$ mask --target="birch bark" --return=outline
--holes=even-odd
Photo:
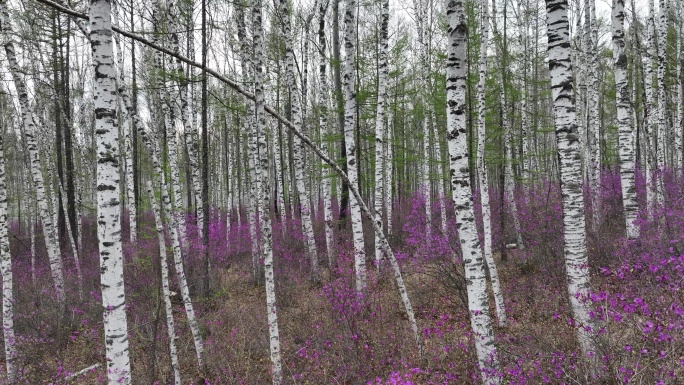
[[[264,262],[267,314],[267,319],[269,331],[270,351],[270,356],[272,364],[272,381],[274,385],[280,385],[283,381],[276,299],[273,259],[273,244],[270,211],[270,188],[267,184],[261,194],[261,233],[262,255]],[[264,57],[262,17],[262,0],[253,0],[252,9],[252,24],[255,65],[254,81],[255,89],[255,118],[259,149],[259,164],[258,171],[261,180],[267,180],[269,168],[264,110],[264,91],[263,87],[264,67],[263,63]]]
[[[647,217],[649,221],[653,220],[657,198],[656,197],[653,177],[657,169],[655,162],[654,118],[656,109],[653,97],[654,92],[653,79],[653,59],[656,55],[655,48],[654,0],[649,0],[648,5],[649,11],[646,28],[648,37],[647,52],[644,58],[645,62],[644,74],[645,78],[644,84],[645,90],[645,115],[644,119],[646,154],[646,179],[647,201]]]
[[[311,206],[309,196],[304,179],[304,155],[301,141],[298,137],[294,137],[292,145],[293,147],[293,156],[296,186],[300,205],[302,230],[309,260],[311,265],[311,281],[315,283],[320,281],[318,266],[318,259],[313,230]],[[291,16],[291,12],[288,4],[288,0],[280,0],[280,8],[282,20],[282,31],[285,41],[285,64],[291,101],[290,106],[292,118],[292,122],[298,130],[302,130],[303,104],[301,97],[296,75],[293,45],[293,39],[290,20]]]
[[[585,48],[588,77],[587,96],[587,128],[588,136],[587,141],[590,154],[589,172],[592,209],[592,228],[595,232],[599,230],[601,215],[601,191],[600,187],[601,175],[601,154],[600,131],[599,108],[599,84],[597,70],[599,63],[598,40],[598,27],[596,17],[595,0],[585,0],[585,31],[587,35],[587,43]]]
[[[328,122],[328,108],[329,104],[328,99],[330,95],[327,73],[327,41],[325,33],[325,21],[328,5],[328,1],[321,1],[319,4],[319,27],[318,31],[319,45],[319,97],[321,101],[319,106],[320,112],[319,123],[319,127],[321,139],[321,151],[329,155],[328,144],[328,136],[330,133],[330,128]],[[334,270],[335,263],[333,228],[332,195],[331,181],[330,177],[325,176],[322,182],[326,246],[330,272]],[[326,163],[322,162],[323,170],[326,170]]]
[[[499,279],[497,267],[493,257],[491,221],[491,211],[489,197],[489,179],[486,164],[485,152],[486,130],[485,116],[486,112],[485,97],[485,90],[487,67],[487,58],[489,27],[488,0],[482,0],[482,16],[480,26],[481,34],[479,65],[479,81],[477,86],[478,118],[477,169],[479,179],[482,211],[484,244],[483,250],[486,263],[489,271],[496,308],[499,327],[506,327],[507,319],[504,301]]]
[[[569,27],[567,12],[568,0],[546,0],[548,37],[549,64],[557,147],[560,171],[564,233],[564,249],[569,298],[580,345],[584,353],[596,352],[594,323],[590,316],[590,306],[582,300],[589,294],[589,270],[587,254],[584,203],[582,191],[582,174],[577,137],[577,130],[573,92],[572,64],[570,58]]]
[[[515,196],[515,182],[513,178],[512,155],[512,130],[510,122],[510,113],[507,101],[507,97],[505,85],[506,83],[505,71],[507,70],[505,55],[507,54],[500,45],[503,43],[499,41],[495,46],[495,50],[501,64],[499,71],[499,84],[500,100],[503,119],[502,124],[504,135],[504,152],[505,160],[504,169],[505,179],[504,188],[513,221],[517,245],[519,249],[524,249],[524,244],[522,238],[521,226],[519,218]],[[500,39],[496,14],[496,1],[493,0],[493,14],[492,23],[494,30],[494,36],[498,39]]]
[[[612,15],[612,27],[613,57],[617,102],[617,113],[619,156],[620,166],[621,191],[622,195],[626,234],[629,239],[636,239],[639,234],[639,228],[634,224],[637,217],[638,209],[634,175],[635,168],[634,155],[633,130],[631,125],[630,106],[630,94],[628,86],[627,69],[627,56],[625,52],[624,27],[624,0],[613,0]]]
[[[659,21],[657,24],[656,48],[657,56],[657,114],[657,132],[655,180],[655,186],[656,192],[655,196],[658,206],[661,207],[664,202],[664,196],[663,173],[665,168],[665,164],[667,136],[668,131],[666,117],[667,113],[666,108],[666,82],[665,78],[667,42],[667,17],[666,4],[665,0],[659,0]]]
[[[100,271],[107,365],[108,384],[131,384],[131,372],[128,354],[128,331],[126,317],[123,267],[124,261],[122,249],[121,234],[119,190],[119,135],[117,125],[117,101],[116,74],[113,58],[113,50],[110,0],[91,0],[89,17],[91,46],[95,72],[94,92],[95,130],[97,145],[97,197],[98,235],[100,259]]]
[[[446,9],[448,30],[446,81],[447,101],[447,131],[451,176],[451,186],[457,222],[460,226],[458,232],[465,269],[470,320],[474,335],[477,356],[483,383],[501,384],[501,379],[498,373],[498,362],[490,316],[486,283],[485,264],[483,260],[476,227],[469,176],[466,134],[466,62],[467,26],[464,2],[460,0],[448,0]]]
[[[346,148],[347,173],[350,184],[356,186],[358,182],[358,171],[356,155],[356,143],[354,135],[356,116],[355,67],[354,63],[356,38],[356,19],[357,5],[356,0],[347,0],[344,16],[344,44],[345,50],[344,61],[343,86],[345,102],[344,127],[344,133]],[[356,284],[356,291],[361,294],[366,286],[365,250],[360,208],[358,200],[355,198],[350,200],[350,213],[353,237]]]
[[[124,152],[125,156],[124,163],[126,187],[126,199],[129,218],[129,239],[131,243],[135,243],[137,239],[137,219],[136,204],[134,190],[134,172],[132,139],[131,136],[134,132],[131,126],[132,122],[129,113],[125,110],[120,95],[118,99],[119,108],[122,112],[123,120],[122,119],[124,138]],[[118,84],[119,90],[125,92],[125,75],[123,53],[123,46],[120,42],[119,34],[114,34],[114,42],[117,55],[118,79]],[[118,19],[119,20],[117,1],[112,1],[113,25],[119,27]]]
[[[378,70],[378,87],[375,129],[375,185],[374,208],[375,221],[382,229],[382,215],[383,193],[384,183],[383,179],[384,173],[384,132],[386,109],[386,99],[387,95],[386,86],[388,75],[388,65],[387,61],[388,47],[389,0],[383,0],[381,4],[381,19],[379,49]],[[380,241],[376,233],[375,240],[375,255],[376,269],[380,272],[380,264],[382,257],[382,251]]]
[[[181,385],[181,377],[176,345],[177,336],[175,332],[175,321],[174,323],[172,304],[170,298],[169,277],[169,273],[164,232],[159,205],[156,199],[153,189],[151,181],[147,181],[147,188],[150,199],[150,204],[152,208],[155,222],[155,228],[157,233],[159,245],[159,254],[161,270],[162,292],[164,303],[166,316],[167,330],[169,341],[169,348],[171,365],[174,375],[174,385]]]
[[[13,319],[14,315],[14,305],[12,265],[9,238],[7,211],[7,196],[5,172],[5,161],[4,152],[3,135],[0,135],[0,269],[2,276],[2,316],[3,336],[5,355],[6,376],[8,385],[16,382],[16,364],[17,353]],[[0,6],[5,5],[0,2]]]

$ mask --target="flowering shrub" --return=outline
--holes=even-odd
[[[637,174],[637,190],[640,208],[638,223],[642,235],[636,240],[625,240],[618,172],[607,170],[602,175],[600,221],[593,227],[590,191],[585,191],[587,204],[588,251],[593,284],[589,297],[598,327],[598,352],[583,358],[576,340],[577,327],[569,310],[564,268],[560,189],[556,183],[546,181],[518,189],[516,199],[525,249],[503,247],[516,239],[510,210],[495,188],[490,191],[494,255],[499,267],[509,326],[494,330],[500,364],[496,374],[507,384],[638,383],[676,383],[684,378],[684,200],[681,182],[668,170],[664,171],[665,203],[654,211],[650,221],[645,206],[646,188],[643,175]],[[274,219],[274,257],[281,344],[286,383],[446,384],[480,382],[467,308],[466,279],[463,270],[452,203],[446,198],[447,223],[445,232],[441,226],[440,205],[433,201],[431,221],[426,221],[424,196],[415,194],[394,202],[392,245],[403,272],[416,315],[423,344],[422,357],[414,341],[388,265],[375,272],[372,228],[365,222],[368,289],[362,296],[355,292],[352,245],[348,229],[335,227],[337,267],[328,268],[321,202],[314,206],[314,229],[322,275],[321,285],[312,285],[308,279],[309,265],[298,216]],[[251,238],[246,211],[243,207],[239,224],[235,212],[228,232],[225,212],[211,210],[207,249],[199,238],[194,216],[185,216],[189,236],[183,244],[184,265],[204,338],[207,367],[203,380],[210,384],[249,384],[270,382],[269,346],[264,289],[253,277]],[[70,374],[104,360],[99,282],[99,263],[94,218],[86,216],[80,257],[84,278],[84,297],[79,297],[75,267],[68,240],[62,241],[68,303],[65,311],[56,306],[43,237],[36,237],[36,267],[32,273],[28,231],[13,223],[11,243],[16,290],[15,326],[19,353],[19,384],[64,383]],[[172,377],[159,277],[159,247],[150,212],[139,217],[139,238],[136,244],[127,243],[127,215],[123,215],[126,290],[133,377],[147,383],[169,383]],[[183,381],[200,385],[191,336],[180,297],[172,298]],[[105,369],[99,366],[72,382],[95,384],[106,382]],[[210,262],[211,296],[199,297],[205,254]],[[473,195],[480,238],[483,239],[478,191]],[[176,272],[170,263],[171,290],[178,292]],[[170,240],[167,233],[167,259],[172,260]]]

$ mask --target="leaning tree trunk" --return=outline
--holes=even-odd
[[[94,91],[95,129],[97,144],[97,197],[98,235],[100,259],[100,271],[105,338],[108,384],[131,384],[131,372],[128,354],[128,335],[126,315],[123,267],[124,263],[121,238],[119,177],[119,136],[117,124],[117,97],[116,78],[113,55],[110,0],[91,0],[90,9],[90,37],[95,73]]]
[[[388,48],[389,0],[382,0],[378,69],[378,86],[375,137],[375,185],[374,210],[375,220],[379,227],[382,227],[382,218],[384,162],[384,130],[386,111],[386,104],[387,94],[386,87],[388,76],[388,64],[387,60]],[[379,238],[376,234],[375,239],[375,255],[376,269],[380,271],[380,263],[382,256],[382,251]]]
[[[590,305],[583,300],[589,293],[589,270],[587,254],[584,202],[582,188],[582,174],[577,137],[577,130],[573,92],[572,64],[570,59],[569,28],[567,12],[567,0],[546,0],[548,35],[548,48],[554,118],[560,173],[563,217],[565,262],[570,302],[580,345],[585,354],[596,352],[594,323],[590,316]]]
[[[56,233],[55,224],[49,212],[45,189],[45,184],[41,169],[41,163],[37,137],[37,128],[33,118],[28,96],[28,90],[23,78],[13,44],[9,36],[12,34],[6,0],[0,0],[0,24],[5,40],[4,45],[6,56],[16,89],[21,111],[21,117],[24,128],[24,135],[29,155],[32,177],[36,193],[36,199],[39,210],[46,247],[56,295],[58,302],[65,305],[66,299],[64,286],[63,265],[60,253],[59,239]]]
[[[630,93],[628,88],[627,65],[627,56],[625,52],[624,27],[624,0],[613,0],[612,17],[612,30],[613,52],[617,105],[618,145],[621,187],[626,234],[629,239],[636,239],[639,234],[639,230],[635,223],[638,212],[638,204],[637,200],[634,173],[635,169],[633,131],[630,119]]]
[[[346,151],[347,174],[350,182],[355,188],[358,184],[358,165],[356,155],[356,144],[354,133],[356,122],[356,115],[355,68],[354,64],[356,37],[356,0],[347,0],[344,18],[344,47],[345,47],[343,83],[345,103],[344,132]],[[350,203],[350,213],[353,237],[356,283],[357,294],[363,292],[366,286],[365,250],[360,206],[358,201],[355,197]]]
[[[181,378],[176,345],[177,336],[175,332],[175,324],[173,316],[173,310],[170,297],[169,278],[169,272],[167,260],[165,237],[162,222],[159,205],[155,196],[151,181],[147,181],[147,188],[155,222],[155,228],[158,236],[160,260],[162,293],[164,302],[166,316],[167,330],[169,341],[169,350],[171,365],[174,375],[174,385],[181,385]]]
[[[486,166],[485,151],[486,131],[485,114],[486,110],[485,99],[485,88],[487,68],[487,56],[489,27],[488,4],[488,0],[484,0],[482,6],[481,34],[479,66],[479,80],[477,88],[478,114],[477,169],[480,187],[481,208],[483,225],[484,246],[483,250],[486,263],[489,271],[496,308],[499,327],[506,327],[507,321],[504,300],[498,275],[498,270],[493,257],[491,221],[491,213],[489,191],[489,180]]]
[[[270,186],[264,182],[264,188],[260,195],[261,199],[260,207],[261,219],[261,233],[262,255],[264,263],[267,315],[268,329],[269,327],[270,355],[272,366],[272,381],[274,385],[280,385],[283,381],[276,299],[274,273],[272,228],[270,212]],[[269,166],[264,106],[264,91],[263,87],[264,69],[264,56],[262,18],[262,0],[253,0],[252,17],[252,24],[255,67],[254,79],[255,99],[255,120],[257,128],[259,163],[258,171],[261,175],[260,179],[264,181],[268,180]]]
[[[307,250],[308,258],[311,265],[311,282],[319,282],[320,278],[318,268],[318,259],[315,242],[311,214],[312,216],[311,206],[304,179],[304,149],[302,146],[301,139],[295,136],[292,143],[296,188],[299,200],[301,215],[301,222],[303,235]],[[302,130],[302,109],[304,105],[301,100],[300,89],[297,83],[293,46],[293,39],[290,19],[291,11],[288,5],[288,0],[280,0],[280,6],[282,21],[282,31],[285,41],[285,63],[289,89],[291,98],[290,107],[292,118],[292,122],[298,130]],[[267,175],[262,175],[262,180],[266,180]]]
[[[457,221],[460,225],[458,234],[465,267],[465,276],[467,284],[468,306],[470,313],[471,326],[473,330],[477,356],[483,383],[499,384],[501,380],[498,374],[498,362],[490,316],[486,283],[486,275],[476,227],[470,182],[466,133],[466,64],[467,24],[463,0],[449,0],[447,4],[448,40],[446,79],[447,101],[447,129],[451,174],[451,186]]]
[[[3,135],[0,134],[0,269],[2,276],[2,315],[3,337],[5,352],[5,359],[7,378],[7,384],[14,384],[16,380],[16,364],[17,353],[15,343],[15,337],[13,320],[14,312],[13,308],[14,304],[12,267],[9,238],[7,212],[7,197],[5,173],[5,161],[4,154]],[[34,222],[30,222],[32,227]]]

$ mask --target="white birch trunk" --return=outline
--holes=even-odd
[[[387,234],[391,236],[393,224],[392,222],[393,210],[392,190],[393,184],[392,178],[393,176],[393,142],[392,138],[393,126],[393,110],[389,107],[389,115],[386,140],[387,144],[386,147],[387,155],[386,153],[385,168],[386,175],[384,184],[385,190],[385,207],[386,213],[385,213],[387,225]]]
[[[147,180],[147,187],[155,222],[155,228],[158,236],[160,259],[161,270],[162,292],[165,308],[171,365],[174,375],[174,385],[181,385],[181,377],[176,345],[176,341],[177,337],[175,331],[175,325],[173,317],[173,311],[170,298],[169,279],[169,272],[167,260],[166,247],[164,233],[159,205],[156,199],[151,182]]]
[[[478,116],[477,169],[480,187],[483,226],[484,244],[483,253],[489,271],[496,308],[499,327],[505,327],[507,323],[507,319],[504,300],[498,275],[498,270],[493,257],[491,221],[491,211],[489,197],[489,183],[486,165],[485,152],[486,131],[485,116],[486,109],[485,100],[485,90],[487,67],[488,36],[489,32],[488,0],[484,0],[482,5],[481,36],[479,64],[479,80],[477,88]]]
[[[504,135],[504,155],[505,157],[504,170],[505,177],[504,190],[511,212],[516,238],[518,248],[524,249],[521,229],[515,196],[515,182],[513,178],[512,157],[512,129],[509,121],[510,117],[505,90],[504,78],[504,73],[507,69],[503,67],[504,60],[502,55],[507,54],[501,49],[500,43],[495,45],[497,56],[502,65],[499,71],[499,86],[500,100],[503,118],[502,123]],[[494,35],[499,38],[499,33],[497,24],[496,9],[494,2],[492,23],[494,30]]]
[[[12,265],[9,240],[7,198],[3,135],[0,135],[0,269],[2,276],[2,316],[3,336],[5,355],[6,377],[8,385],[16,383],[16,362],[17,354],[13,320],[14,314],[13,278],[12,271]]]
[[[276,301],[273,259],[273,244],[270,211],[270,188],[266,185],[261,195],[261,239],[264,264],[266,294],[267,316],[270,346],[270,356],[272,364],[272,381],[274,385],[281,385],[283,380]],[[265,122],[263,78],[264,74],[263,61],[264,56],[262,20],[262,5],[261,0],[253,0],[252,17],[252,25],[255,63],[255,74],[254,78],[255,90],[255,120],[257,128],[259,151],[259,164],[258,171],[261,175],[261,180],[267,180],[269,169]]]
[[[498,362],[488,302],[485,267],[477,233],[468,168],[468,151],[466,137],[466,56],[467,32],[466,15],[463,0],[448,0],[446,9],[448,29],[446,81],[447,101],[447,131],[451,176],[451,186],[457,222],[460,226],[458,234],[464,263],[471,326],[473,331],[478,362],[483,383],[500,384],[501,380],[498,374]]]
[[[125,156],[124,163],[126,187],[126,198],[129,220],[130,231],[128,236],[131,243],[137,242],[137,218],[135,197],[134,190],[133,152],[131,135],[134,133],[131,126],[132,122],[129,113],[125,110],[120,95],[118,101],[122,117],[124,140],[124,152]],[[119,90],[125,87],[123,52],[123,45],[120,44],[120,39],[119,34],[114,34],[114,42],[117,55],[117,66],[119,74],[118,81]],[[112,1],[113,25],[118,28],[119,10],[117,4],[119,0]]]
[[[572,67],[570,58],[569,27],[567,12],[567,0],[546,0],[548,35],[548,47],[553,107],[561,182],[564,234],[564,251],[569,297],[574,320],[577,325],[578,339],[585,357],[591,352],[596,352],[594,323],[590,316],[590,305],[582,300],[589,294],[589,269],[587,256],[584,205],[582,190],[582,175],[577,137],[577,129],[572,84],[573,86]]]
[[[655,161],[655,146],[654,133],[655,105],[653,97],[654,92],[653,79],[653,58],[657,55],[654,53],[655,45],[654,0],[649,0],[648,4],[649,12],[646,29],[648,38],[647,53],[644,58],[646,62],[644,70],[645,72],[645,105],[646,109],[644,123],[645,130],[646,156],[646,179],[647,201],[647,217],[649,221],[653,220],[656,202],[655,189],[653,179],[653,175],[657,168]]]
[[[433,124],[433,133],[434,139],[433,143],[437,161],[436,169],[437,171],[437,188],[439,211],[440,209],[441,230],[442,236],[447,237],[447,216],[445,202],[446,198],[445,194],[444,181],[443,179],[445,174],[444,165],[442,161],[440,139],[436,117],[434,109],[431,109],[431,112]]]
[[[375,221],[382,229],[382,215],[383,193],[384,183],[383,179],[384,173],[384,130],[386,110],[386,102],[387,94],[386,87],[388,75],[388,64],[387,60],[388,48],[389,0],[383,0],[381,6],[381,20],[379,50],[378,69],[378,83],[377,106],[375,128],[375,185],[374,208]],[[382,257],[382,251],[380,241],[376,233],[375,240],[375,255],[376,269],[380,272],[380,264]]]
[[[330,129],[328,124],[329,104],[328,100],[330,96],[326,67],[327,69],[327,41],[325,33],[325,18],[328,4],[321,1],[319,4],[319,28],[318,32],[319,42],[319,71],[320,103],[319,107],[320,111],[319,125],[321,140],[321,151],[330,156],[328,148],[328,137]],[[333,222],[331,177],[324,176],[322,183],[325,229],[326,247],[330,272],[332,272],[335,265],[334,243]],[[324,173],[327,170],[325,162],[322,162],[322,169]]]
[[[628,87],[627,68],[627,56],[625,52],[624,27],[624,0],[613,0],[612,15],[612,28],[613,56],[617,102],[618,145],[621,188],[626,234],[629,239],[636,239],[639,234],[639,230],[635,223],[638,212],[638,207],[634,174],[635,168],[633,134],[633,129],[631,125],[630,106],[630,95]]]
[[[35,215],[31,215],[30,220],[30,242],[31,264],[31,280],[34,285],[36,281],[36,251],[35,226],[36,222],[35,209],[31,210]],[[33,207],[33,203],[31,206]]]
[[[587,104],[587,127],[588,135],[587,142],[589,143],[590,159],[589,170],[591,198],[592,202],[592,228],[595,232],[599,230],[600,221],[601,203],[600,195],[601,167],[600,123],[599,118],[599,94],[598,67],[599,63],[598,40],[598,28],[596,17],[595,0],[585,0],[585,19],[587,38],[587,44],[585,48],[587,58],[586,62],[588,71]]]
[[[161,178],[162,196],[162,208],[168,217],[173,252],[174,264],[183,303],[196,352],[197,361],[200,372],[204,372],[203,347],[203,342],[190,294],[182,259],[180,237],[180,228],[178,225],[178,218],[174,213],[168,191],[168,184],[165,174],[163,173],[159,159],[160,150],[155,148],[157,145],[156,140],[147,133],[142,124],[137,124],[138,131],[143,142],[149,151],[155,173]]]
[[[100,257],[100,271],[107,366],[108,384],[131,384],[131,372],[128,354],[128,333],[126,317],[124,282],[124,257],[122,252],[119,191],[119,136],[116,119],[117,115],[117,102],[116,73],[113,59],[113,51],[110,0],[91,0],[89,17],[90,37],[95,73],[94,91],[95,129],[97,144],[97,191],[98,241]]]
[[[658,106],[656,111],[657,115],[657,134],[656,157],[656,175],[655,186],[656,192],[655,197],[659,208],[664,202],[664,196],[663,173],[665,168],[666,146],[667,140],[666,103],[666,83],[665,76],[667,36],[667,16],[665,0],[659,0],[659,21],[657,24],[657,82],[657,102]]]
[[[249,178],[244,178],[249,180],[248,188],[249,194],[248,208],[247,213],[250,232],[252,251],[252,265],[255,282],[259,282],[261,269],[259,265],[259,245],[257,241],[258,194],[258,181],[259,177],[255,167],[257,153],[256,130],[254,119],[254,104],[247,100],[246,105],[247,113],[246,124],[248,132],[248,136],[247,145],[248,149],[247,162]],[[246,21],[243,3],[236,6],[236,19],[238,39],[241,43],[240,50],[240,56],[242,75],[250,85],[252,81],[253,75],[251,66],[250,47],[246,31]]]
[[[36,192],[36,200],[39,210],[48,256],[56,296],[59,303],[64,304],[66,300],[64,285],[63,265],[60,253],[59,240],[56,234],[55,224],[49,212],[45,189],[46,188],[41,169],[40,155],[37,138],[37,128],[30,109],[27,86],[22,76],[22,72],[18,62],[13,44],[10,37],[11,31],[6,0],[0,0],[0,22],[3,34],[5,53],[16,89],[21,111],[21,119],[24,126],[24,133],[30,160],[32,178]]]
[[[303,236],[307,249],[308,258],[311,265],[311,278],[312,282],[319,282],[318,259],[313,230],[311,215],[311,205],[304,179],[304,150],[300,139],[296,135],[293,139],[293,154],[296,188],[299,199],[301,214],[301,220]],[[291,13],[288,4],[288,0],[280,0],[280,6],[282,21],[282,29],[285,41],[285,63],[289,89],[290,90],[292,122],[298,130],[302,130],[303,105],[305,105],[302,101],[296,75],[290,17]],[[262,181],[264,177],[262,174]]]
[[[343,89],[345,101],[344,132],[346,151],[347,173],[349,179],[349,183],[356,186],[358,182],[358,171],[356,155],[356,146],[354,133],[356,117],[355,68],[356,20],[356,0],[347,0],[344,16],[344,41],[345,53],[343,61]],[[356,286],[357,293],[362,293],[366,286],[365,250],[360,208],[358,200],[350,197],[349,203],[353,237]]]

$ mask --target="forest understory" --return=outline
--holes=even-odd
[[[595,310],[592,315],[600,326],[597,355],[599,370],[592,373],[576,342],[576,327],[569,309],[563,262],[563,245],[559,187],[555,184],[536,184],[516,192],[526,249],[504,248],[505,260],[496,252],[509,324],[494,329],[503,384],[574,384],[681,383],[684,379],[684,201],[681,181],[669,174],[665,207],[655,215],[655,223],[640,219],[641,236],[636,242],[624,239],[618,176],[607,171],[602,182],[602,221],[595,232],[589,232],[588,245],[592,284],[588,301]],[[338,267],[331,272],[326,265],[320,284],[310,283],[298,218],[288,218],[285,228],[274,218],[274,258],[284,378],[285,384],[452,384],[479,382],[479,373],[469,321],[466,290],[454,219],[448,214],[448,238],[437,229],[426,238],[423,197],[417,195],[395,202],[394,230],[391,242],[402,268],[424,342],[423,357],[416,346],[386,263],[378,274],[370,268],[367,294],[362,298],[355,292],[351,240],[341,232],[336,247]],[[184,261],[205,345],[206,369],[204,378],[198,373],[192,341],[179,294],[172,295],[182,377],[189,383],[226,384],[261,384],[271,382],[267,323],[263,316],[265,291],[252,275],[248,223],[234,223],[226,236],[225,214],[213,210],[210,222],[211,294],[207,299],[198,295],[202,249],[192,217],[187,218],[189,243]],[[28,230],[13,226],[11,244],[17,283],[16,322],[19,384],[106,384],[106,371],[100,366],[67,381],[72,373],[104,361],[97,247],[91,218],[84,222],[84,249],[81,256],[85,296],[79,300],[77,280],[69,250],[64,249],[68,310],[61,314],[50,283],[49,269],[42,240],[37,237],[35,282],[31,278]],[[166,384],[172,382],[161,294],[158,244],[150,212],[141,216],[137,244],[125,243],[125,275],[132,375],[134,384]],[[512,244],[510,217],[502,220],[507,230],[502,238],[500,206],[492,199],[494,245]],[[319,254],[324,254],[323,220],[315,215],[315,232]],[[640,200],[645,200],[644,178],[637,178]],[[659,225],[667,236],[656,236]],[[177,283],[172,283],[172,291],[178,293]],[[373,234],[366,222],[366,235]]]

